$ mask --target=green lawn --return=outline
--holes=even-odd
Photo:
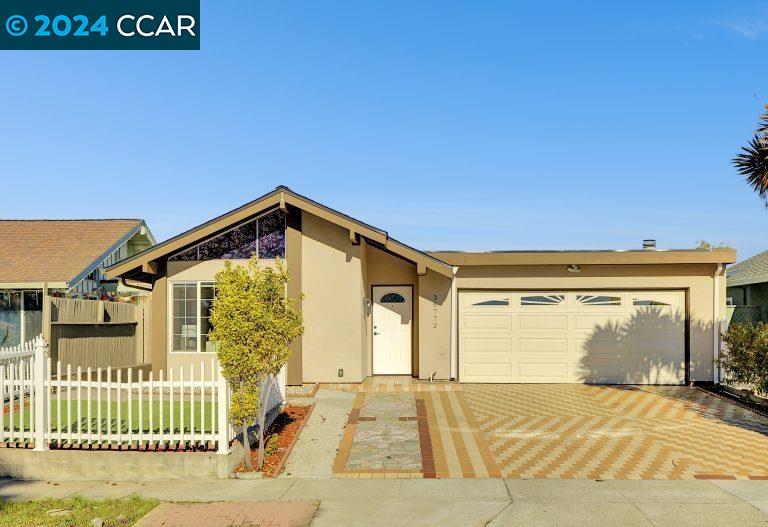
[[[61,432],[68,432],[70,425],[73,433],[77,432],[79,423],[85,435],[90,430],[93,434],[97,434],[100,424],[102,433],[118,431],[118,404],[114,401],[108,405],[106,401],[101,401],[101,420],[98,419],[98,404],[95,400],[90,403],[91,419],[88,419],[88,401],[79,401],[80,415],[78,417],[78,401],[74,400],[70,403],[70,412],[67,412],[67,401],[52,400],[50,409],[51,423],[54,439],[61,423]],[[141,405],[136,401],[131,401],[131,418],[129,423],[129,404],[124,400],[120,405],[120,429],[124,435],[131,431],[135,434],[141,430],[145,433],[159,434],[161,430],[161,407],[159,401],[152,401],[152,418],[150,422],[150,406],[148,401],[143,401]],[[217,419],[213,412],[214,404],[209,401],[203,402],[202,428],[200,401],[194,403],[194,424],[191,420],[193,406],[186,400],[183,406],[185,433],[205,431],[217,430]],[[162,427],[165,433],[180,433],[182,405],[175,400],[172,407],[166,399],[162,406]],[[10,429],[11,421],[6,404],[4,423],[6,434]],[[29,430],[30,409],[26,407],[23,421],[25,430]],[[14,428],[18,430],[21,416],[16,411],[13,421]],[[173,415],[173,431],[170,427],[171,412]],[[142,418],[140,428],[139,410],[141,406]],[[110,420],[107,415],[111,408]]]
[[[38,526],[53,527],[91,527],[91,520],[98,517],[104,520],[104,526],[128,526],[133,525],[159,503],[157,500],[143,498],[135,496],[121,499],[91,500],[80,497],[75,497],[60,499],[47,499],[24,502],[14,502],[0,501],[0,527]]]

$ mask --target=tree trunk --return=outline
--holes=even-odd
[[[244,454],[244,459],[245,465],[248,471],[253,471],[254,469],[253,463],[251,455],[251,449],[249,437],[248,432],[248,426],[247,422],[243,422],[242,427],[243,442]]]
[[[261,470],[263,466],[265,446],[264,442],[265,435],[266,405],[266,399],[265,394],[268,395],[268,390],[266,390],[265,375],[260,375],[260,392],[258,414],[259,417],[258,422],[259,436],[257,469]]]

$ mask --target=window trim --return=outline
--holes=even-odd
[[[201,314],[200,303],[202,299],[201,294],[201,289],[202,285],[215,285],[215,280],[168,280],[168,289],[167,302],[168,300],[167,319],[168,329],[167,333],[168,345],[167,344],[168,353],[175,354],[196,354],[194,355],[204,354],[210,356],[214,355],[216,352],[201,351]],[[173,344],[173,339],[174,335],[173,330],[174,306],[173,291],[175,285],[190,285],[193,284],[196,286],[196,300],[197,304],[196,315],[196,350],[192,351],[188,350],[175,350]]]
[[[167,260],[175,262],[176,260],[170,260],[176,256],[182,254],[192,249],[196,249],[198,258],[200,254],[199,247],[205,243],[220,236],[224,235],[237,229],[248,223],[256,222],[256,237],[257,241],[256,248],[256,257],[261,260],[260,254],[259,233],[260,230],[259,225],[261,218],[278,210],[281,210],[279,206],[274,207],[256,215],[252,216],[248,219],[241,222],[196,243],[183,250],[179,250],[169,255]],[[287,236],[287,214],[283,211],[282,217],[283,223],[284,248],[287,255],[287,239],[284,238]],[[246,260],[241,258],[218,258],[221,260]],[[212,261],[210,260],[178,260],[179,261]],[[268,261],[273,261],[277,258],[264,258]]]

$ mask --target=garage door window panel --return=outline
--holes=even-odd
[[[509,298],[503,299],[493,299],[482,301],[476,302],[471,305],[474,307],[501,306],[509,306]]]
[[[521,306],[534,306],[555,307],[565,305],[565,294],[541,294],[539,295],[527,295],[521,296]]]
[[[622,303],[622,298],[620,296],[593,294],[580,294],[576,296],[577,305],[589,307],[599,307],[603,306],[614,307],[620,307]]]

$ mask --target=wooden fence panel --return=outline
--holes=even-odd
[[[51,318],[51,322],[88,322],[95,323],[103,320],[103,315],[100,319],[99,310],[103,303],[91,300],[70,299],[64,298],[50,298],[51,306],[50,314]]]
[[[60,361],[65,364],[71,364],[73,368],[122,368],[145,365],[149,362],[148,325],[145,320],[148,313],[144,306],[124,303],[62,298],[49,298],[49,320],[44,321],[45,328],[44,333],[50,336],[50,352],[54,366]]]

